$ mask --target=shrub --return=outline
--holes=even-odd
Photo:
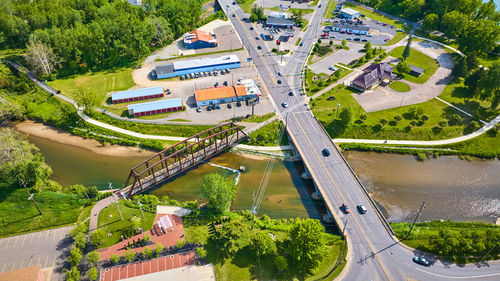
[[[448,124],[448,121],[446,120],[442,120],[438,122],[438,125],[443,128],[444,126],[445,128]]]
[[[400,115],[396,115],[394,118],[395,121],[398,122],[402,120],[402,116]]]
[[[151,259],[153,255],[153,253],[150,247],[145,247],[142,253],[143,257],[148,258],[146,259]]]
[[[457,114],[453,114],[448,117],[448,123],[450,126],[454,126],[462,123],[463,122],[463,118],[459,115]]]
[[[439,126],[435,126],[432,128],[432,132],[435,134],[438,134],[442,132],[443,130],[443,128]]]
[[[184,245],[184,241],[180,240],[177,241],[175,246],[177,246],[175,247],[179,249],[182,248]]]
[[[397,122],[393,120],[392,120],[387,123],[391,126],[396,126],[397,124]]]
[[[277,270],[281,272],[285,271],[287,269],[288,265],[286,258],[282,256],[276,256],[274,260],[274,264]]]
[[[75,247],[79,248],[80,249],[84,249],[86,245],[87,241],[87,239],[85,235],[81,233],[77,233],[74,237]]]
[[[100,229],[96,229],[98,230],[93,231],[90,236],[90,240],[91,244],[92,244],[96,247],[97,247],[102,244],[105,238],[105,233]]]
[[[97,251],[93,251],[87,254],[87,261],[92,264],[94,265],[98,263],[100,259],[100,255]]]
[[[66,281],[79,281],[80,279],[80,272],[76,266],[73,266],[70,271],[66,270],[66,274],[65,275]]]
[[[367,119],[367,115],[365,114],[361,114],[359,117],[359,119],[365,121]]]
[[[201,258],[205,258],[207,256],[207,252],[204,247],[201,247],[196,249],[196,254]]]
[[[430,120],[428,119],[430,118],[426,115],[422,115],[420,119],[424,121]]]
[[[91,281],[96,280],[98,276],[98,272],[95,266],[94,266],[87,272],[88,276]]]
[[[418,128],[419,127],[423,126],[425,122],[423,120],[419,120],[417,123]]]
[[[120,262],[121,258],[119,255],[114,254],[110,257],[110,261],[114,264],[116,264]]]
[[[478,122],[474,120],[470,122],[465,129],[466,134],[467,133],[471,133],[477,130],[481,127],[479,123],[480,122]]]
[[[427,157],[427,156],[425,152],[418,152],[417,154],[417,158],[419,161],[423,161],[428,158]]]
[[[158,257],[159,257],[159,254],[166,248],[162,245],[164,244],[158,243],[155,246],[155,256]]]
[[[128,262],[132,262],[134,260],[135,256],[135,252],[131,250],[128,250],[124,255],[124,259]]]
[[[381,118],[383,119],[379,119],[381,120],[379,121],[382,126],[383,124],[383,127],[386,123],[387,125],[387,120],[385,118]]]

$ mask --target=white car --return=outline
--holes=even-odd
[[[329,68],[328,69],[332,71],[337,71],[337,69],[333,66],[329,66]]]
[[[282,105],[285,109],[286,108],[288,107],[288,104],[285,102],[283,102]]]

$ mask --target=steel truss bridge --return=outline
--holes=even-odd
[[[122,191],[129,198],[135,194],[140,193],[157,185],[175,176],[180,173],[189,169],[203,161],[214,156],[232,146],[247,138],[247,134],[242,130],[242,127],[236,125],[232,122],[228,122],[196,134],[159,152],[132,168]]]

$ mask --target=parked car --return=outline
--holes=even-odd
[[[330,153],[328,149],[326,148],[325,147],[322,151],[323,156],[327,157],[328,155],[329,157]]]
[[[226,73],[230,73],[230,69],[226,69]]]
[[[230,103],[228,103],[227,106],[230,110],[232,108],[232,104]]]
[[[293,96],[294,95],[293,91],[291,91],[287,94],[290,96]]]
[[[354,41],[358,41],[362,40],[358,37],[354,38]]]
[[[366,37],[373,37],[373,35],[369,34],[367,34]]]
[[[303,46],[303,45],[302,41],[299,45],[299,46]]]
[[[282,76],[282,73],[281,72],[277,72],[278,76]]]
[[[260,45],[256,48],[260,50],[263,48],[260,46]]]
[[[201,106],[200,108],[199,106],[196,110],[197,112],[201,112],[202,110]]]
[[[228,82],[226,81],[224,81],[223,84],[224,86],[228,86]]]
[[[351,37],[347,37],[346,40],[352,40],[352,38]]]
[[[237,107],[241,107],[241,102],[239,101],[237,101],[236,104]]]
[[[253,28],[252,26],[248,29],[253,30],[254,30],[254,26]]]
[[[337,69],[333,66],[329,66],[329,68],[328,69],[332,71],[336,71]]]
[[[349,214],[350,212],[350,210],[347,204],[345,203],[342,204],[342,208],[344,212],[344,213]]]
[[[286,108],[288,107],[288,104],[285,102],[283,102],[282,105],[285,109]]]
[[[362,214],[366,214],[367,210],[367,208],[363,205],[361,204],[357,206],[358,211]]]
[[[259,40],[259,36],[257,36],[256,35],[255,40]]]
[[[235,14],[232,14],[232,17],[235,17]]]
[[[369,40],[365,39],[360,40],[363,42],[367,42]]]
[[[335,100],[335,97],[334,96],[330,96],[330,98],[329,96],[327,100]]]
[[[403,29],[398,29],[395,31],[399,32],[403,32]]]
[[[215,109],[220,109],[221,108],[219,104],[218,103],[215,107],[217,108]]]
[[[210,105],[208,106],[207,106],[206,110],[209,111],[213,110],[212,109]]]
[[[180,80],[184,80],[185,78],[185,76],[183,74],[180,78]]]
[[[430,266],[430,262],[426,259],[422,257],[414,257],[413,260],[415,263],[425,266]]]
[[[218,72],[216,71],[214,71],[214,76],[218,76]]]
[[[277,80],[277,83],[280,84],[283,82],[281,80]]]

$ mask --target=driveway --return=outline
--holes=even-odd
[[[364,48],[364,43],[348,43],[349,50],[345,50],[341,49],[330,55],[316,62],[309,66],[309,67],[315,74],[324,73],[329,75],[333,74],[333,71],[329,70],[329,66],[332,66],[338,63],[348,64],[352,61],[359,58],[365,54],[359,51]]]
[[[0,273],[8,272],[14,270],[38,265],[51,276],[49,280],[57,281],[65,279],[62,271],[62,267],[67,258],[68,251],[72,241],[67,235],[73,226],[66,227],[58,228],[0,239]]]
[[[430,77],[428,81],[423,84],[419,84],[403,80],[401,81],[410,85],[411,90],[407,92],[399,92],[392,89],[388,86],[379,86],[373,90],[367,91],[360,94],[353,94],[354,99],[361,105],[366,112],[373,112],[403,106],[421,103],[427,101],[440,95],[444,89],[449,83],[451,79],[450,75],[453,65],[452,57],[440,46],[433,43],[424,42],[416,42],[412,44],[413,48],[437,60],[439,64],[437,71]],[[389,57],[383,61],[390,61],[395,58]]]

